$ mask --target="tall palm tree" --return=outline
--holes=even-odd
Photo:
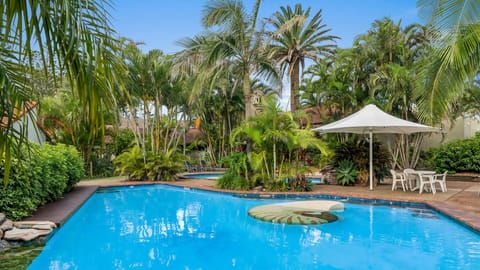
[[[11,137],[24,138],[24,134],[13,132],[13,122],[16,112],[22,111],[24,102],[32,99],[32,87],[31,76],[24,71],[33,71],[34,50],[38,50],[45,76],[59,72],[65,72],[73,94],[85,110],[81,120],[93,127],[88,137],[90,141],[102,134],[104,108],[113,108],[115,104],[114,92],[120,80],[117,75],[123,71],[122,66],[116,55],[117,42],[114,36],[116,32],[110,27],[108,9],[111,5],[110,0],[4,0],[0,6],[0,77],[0,110],[2,118],[2,132],[0,132],[0,159],[5,159],[5,180],[8,176],[10,160],[10,149],[18,142]]]
[[[434,47],[430,56],[423,61],[419,67],[418,85],[415,92],[420,101],[418,105],[420,116],[432,124],[439,121],[450,109],[451,101],[460,97],[464,91],[465,87],[478,73],[480,66],[480,2],[475,0],[418,0],[417,4],[420,14],[428,18],[435,34]]]
[[[327,34],[331,31],[322,22],[321,10],[314,14],[309,22],[306,21],[310,15],[310,6],[305,11],[300,4],[296,4],[293,10],[291,6],[284,7],[282,6],[279,11],[275,13],[270,21],[274,28],[273,38],[271,48],[271,56],[277,60],[283,72],[288,71],[288,76],[290,80],[290,101],[291,111],[294,112],[298,110],[300,106],[300,97],[299,93],[300,77],[300,68],[303,70],[305,66],[305,59],[318,60],[321,56],[331,54],[336,46],[334,42],[338,37]]]
[[[215,29],[215,32],[210,32],[192,39],[184,39],[181,44],[186,49],[179,54],[179,61],[183,71],[192,71],[192,67],[196,66],[197,78],[193,91],[197,93],[206,88],[212,89],[218,74],[227,69],[231,70],[233,65],[234,73],[238,75],[237,80],[241,83],[245,106],[245,117],[248,118],[254,115],[255,108],[251,100],[252,93],[251,80],[259,77],[266,80],[275,85],[281,86],[276,67],[268,57],[264,44],[266,39],[262,29],[257,29],[258,12],[261,1],[256,1],[251,14],[247,13],[241,1],[231,0],[215,0],[208,3],[203,10],[203,24],[208,30]]]

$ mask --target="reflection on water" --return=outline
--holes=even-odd
[[[180,237],[187,233],[191,237],[199,238],[214,237],[214,226],[208,233],[199,231],[200,225],[200,220],[199,213],[201,209],[201,204],[197,202],[188,204],[185,208],[179,208],[174,211],[175,215],[175,218],[171,218],[163,216],[150,219],[146,218],[144,213],[135,212],[124,215],[120,214],[120,224],[119,237],[132,236],[136,237],[138,241],[142,242],[149,241],[153,239]]]

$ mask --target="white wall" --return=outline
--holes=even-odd
[[[40,130],[36,122],[37,109],[35,108],[30,111],[30,112],[23,116],[23,118],[16,121],[13,125],[13,127],[17,132],[24,133],[28,140],[35,143],[40,144],[45,143],[47,139],[46,136],[42,130]]]
[[[439,146],[449,142],[470,138],[474,136],[476,132],[480,132],[480,117],[475,117],[468,116],[457,118],[454,123],[450,123],[444,120],[442,124],[444,132],[443,134],[432,134],[424,138],[422,145],[422,149],[426,150],[432,147],[439,147]]]

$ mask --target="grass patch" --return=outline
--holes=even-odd
[[[0,252],[0,270],[22,270],[26,269],[33,260],[39,255],[45,245],[37,243],[27,246],[17,247],[13,248]]]

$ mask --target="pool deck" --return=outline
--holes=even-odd
[[[319,184],[314,186],[314,191],[305,193],[293,192],[232,191],[221,190],[214,187],[215,180],[199,179],[187,179],[171,182],[158,182],[148,181],[136,182],[128,181],[122,177],[95,180],[82,181],[70,192],[65,194],[64,198],[53,203],[50,203],[40,208],[30,217],[25,219],[31,221],[46,220],[54,222],[60,226],[100,187],[124,186],[154,184],[162,184],[213,191],[238,193],[239,194],[250,194],[261,197],[267,197],[273,194],[318,195],[325,195],[361,198],[366,199],[387,200],[403,202],[424,203],[435,209],[464,223],[470,227],[480,232],[480,182],[448,181],[447,183],[448,191],[444,193],[438,192],[434,195],[430,193],[419,194],[418,192],[404,191],[400,189],[392,191],[389,183],[378,185],[372,192],[366,186],[349,186],[345,187],[336,185],[327,185]]]

